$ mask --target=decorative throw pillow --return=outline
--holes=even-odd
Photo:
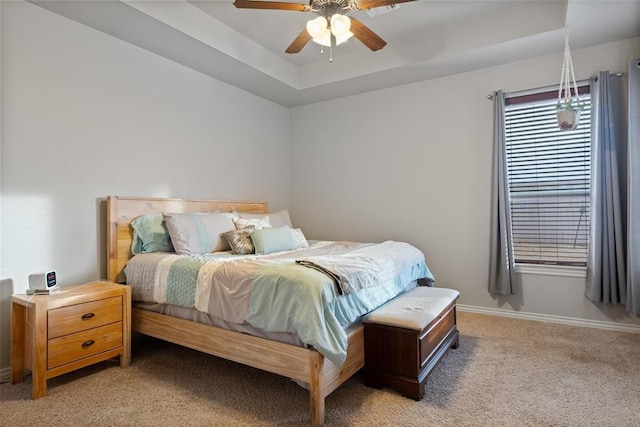
[[[131,251],[134,254],[158,252],[173,252],[174,250],[166,224],[161,213],[151,214],[142,215],[136,218],[130,223],[133,230],[133,235]]]
[[[238,230],[234,230],[223,233],[222,234],[229,244],[231,248],[232,253],[241,255],[254,253],[254,245],[252,240],[251,235],[254,230],[253,226],[249,226],[249,227]]]
[[[273,227],[281,227],[285,225],[290,226],[288,227],[293,228],[290,217],[289,212],[285,209],[274,213],[268,213],[267,215],[269,216],[271,225]],[[257,214],[243,213],[239,213],[240,218],[249,219],[262,218],[266,214]]]
[[[235,228],[240,229],[246,228],[250,226],[257,230],[259,229],[272,227],[269,216],[263,216],[258,217],[254,218],[239,218],[234,220]]]
[[[232,219],[226,213],[163,213],[164,218],[176,253],[183,255],[201,254],[227,250],[231,248],[226,239],[220,235],[225,232],[235,230],[235,226]]]
[[[295,228],[297,229],[290,229],[291,234],[296,247],[300,249],[309,247],[309,244],[306,239],[301,229],[299,228]]]
[[[284,227],[267,228],[255,230],[251,235],[254,245],[256,254],[266,254],[283,251],[293,250],[297,248],[292,236],[289,226],[282,226]]]

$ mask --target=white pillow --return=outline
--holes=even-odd
[[[271,226],[274,227],[281,227],[285,225],[290,226],[288,227],[293,228],[290,217],[289,212],[285,209],[280,211],[272,213],[264,214],[239,213],[240,218],[245,218],[249,219],[256,218],[260,218],[265,215],[269,215]]]
[[[239,213],[235,211],[231,211],[229,212],[225,212],[224,214],[234,221],[240,217]]]
[[[224,213],[163,213],[163,217],[165,222],[174,247],[177,254],[186,255],[209,253],[220,251],[229,250],[230,247],[226,239],[221,236],[221,234],[228,231],[235,230],[235,226],[233,221],[230,216]]]
[[[296,247],[300,249],[309,247],[309,244],[306,239],[301,229],[299,228],[295,228],[297,229],[290,229],[291,234]]]

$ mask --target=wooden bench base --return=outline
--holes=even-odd
[[[407,397],[420,401],[424,395],[426,381],[429,374],[450,348],[457,348],[459,344],[459,333],[457,329],[456,314],[456,304],[454,300],[441,313],[422,330],[414,330],[379,324],[369,323],[364,323],[365,347],[365,384],[370,387],[379,388],[387,386],[394,389]]]

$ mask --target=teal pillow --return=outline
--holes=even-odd
[[[169,233],[165,222],[161,213],[156,214],[148,214],[137,217],[130,223],[133,230],[133,237],[131,250],[133,254],[160,252],[174,252],[174,248],[171,242]]]
[[[286,225],[282,227],[277,227],[265,228],[253,231],[251,235],[254,245],[256,254],[267,254],[275,252],[292,250],[297,249],[289,227]]]

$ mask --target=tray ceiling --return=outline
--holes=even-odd
[[[640,36],[640,0],[554,0],[536,1],[514,0],[420,0],[401,4],[392,10],[376,9],[379,13],[372,17],[364,11],[352,14],[387,41],[387,47],[374,53],[354,39],[334,48],[332,64],[327,54],[321,55],[319,46],[309,43],[300,53],[292,55],[283,52],[315,14],[289,11],[236,9],[232,0],[108,1],[30,1],[49,10],[285,106],[291,107],[544,55],[562,52],[565,27],[569,28],[572,49]]]

